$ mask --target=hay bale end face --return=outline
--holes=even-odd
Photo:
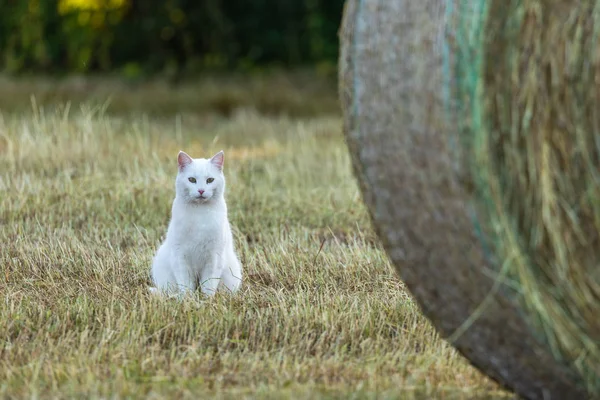
[[[425,314],[444,337],[484,373],[528,399],[577,399],[591,397],[598,388],[599,311],[600,211],[600,157],[597,80],[600,75],[597,53],[599,25],[596,1],[540,1],[347,0],[342,27],[339,81],[345,133],[355,172],[376,229],[396,269]],[[560,281],[565,290],[555,290]]]

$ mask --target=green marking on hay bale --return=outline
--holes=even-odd
[[[460,138],[476,190],[475,201],[487,235],[493,239],[495,257],[508,264],[508,277],[518,285],[517,297],[538,337],[548,345],[557,360],[571,365],[583,376],[590,392],[600,393],[600,284],[599,280],[600,240],[599,176],[600,160],[597,80],[600,76],[597,58],[600,1],[586,1],[578,3],[563,1],[510,0],[480,1],[459,1],[456,35],[455,79],[456,108],[461,120]]]

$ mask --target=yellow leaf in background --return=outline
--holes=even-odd
[[[58,9],[60,14],[65,14],[70,12],[79,11],[104,10],[114,9],[118,9],[123,7],[127,5],[127,0],[60,0],[58,5]]]
[[[120,8],[126,5],[127,1],[128,0],[109,0],[109,8]]]

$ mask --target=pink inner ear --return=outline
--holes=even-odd
[[[224,159],[224,155],[223,151],[220,151],[220,152],[213,156],[210,161],[214,165],[219,169],[221,170],[223,167]]]
[[[188,165],[192,163],[192,158],[184,152],[182,151],[180,151],[178,157],[178,165],[180,170],[181,170]]]

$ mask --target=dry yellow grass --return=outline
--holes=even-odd
[[[507,396],[443,342],[420,313],[393,272],[371,228],[354,181],[337,116],[294,120],[281,117],[263,117],[251,111],[240,111],[227,118],[210,113],[159,118],[105,115],[89,107],[51,112],[3,113],[0,121],[0,398],[193,398],[486,398]],[[166,230],[172,197],[177,150],[184,149],[197,158],[223,148],[226,156],[227,197],[238,250],[246,274],[243,288],[238,295],[182,301],[155,299],[146,293],[151,256]]]

